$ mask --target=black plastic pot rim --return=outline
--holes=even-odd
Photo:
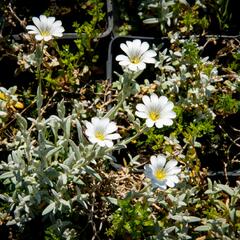
[[[101,33],[97,39],[99,39],[104,38],[108,36],[112,33],[113,27],[113,17],[112,10],[113,12],[112,4],[112,0],[106,0],[107,14],[107,29],[102,33]],[[69,32],[71,33],[63,33],[63,36],[57,39],[61,39],[66,40],[64,39],[74,40],[79,38],[77,34],[78,33],[73,33]],[[22,39],[21,34],[16,34],[12,35],[12,38],[17,41],[21,40]]]
[[[197,38],[214,38],[219,39],[223,38],[229,39],[236,38],[240,38],[240,34],[236,35],[222,35],[218,34],[214,35],[215,34],[199,35],[192,34],[188,36],[186,36],[182,35],[179,39],[186,39],[190,37],[191,36],[193,36]],[[118,35],[114,35],[114,38],[112,40],[116,39],[117,38],[127,38],[138,39],[136,38],[149,40],[160,39],[169,39],[169,37],[165,36],[156,37],[150,36],[128,35],[122,36]]]
[[[109,44],[108,53],[108,58],[106,66],[107,79],[110,81],[112,80],[112,46],[115,41],[119,39],[131,40],[138,39],[147,41],[162,40],[169,40],[169,38],[164,36],[165,37],[157,37],[141,36],[135,35],[137,36],[131,35],[129,35],[121,36],[118,35],[113,37]],[[240,34],[238,35],[190,35],[198,38],[204,38],[208,39],[212,38],[219,39],[238,39],[240,38]],[[185,39],[189,38],[189,36],[181,36],[180,39]]]
[[[240,177],[240,170],[236,171],[227,171],[226,173],[223,171],[209,171],[207,175],[211,177],[218,176],[223,176],[227,175],[229,177]]]

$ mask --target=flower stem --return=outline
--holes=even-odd
[[[129,138],[123,141],[122,144],[127,144],[135,139],[139,136],[146,130],[149,128],[145,125],[142,127],[143,128],[139,130],[136,134]]]
[[[118,110],[123,104],[123,103],[127,97],[129,97],[132,93],[132,84],[133,84],[135,79],[139,74],[128,73],[124,73],[123,76],[122,85],[122,89],[120,93],[119,94],[119,100],[117,104],[113,107],[105,114],[104,118],[110,118],[110,119],[114,117],[114,116]]]
[[[41,108],[43,103],[42,86],[41,66],[43,61],[43,54],[44,42],[43,42],[37,47],[36,51],[37,63],[37,78],[38,82],[37,97],[37,103],[38,119],[39,123],[41,120]]]
[[[122,105],[126,97],[124,96],[124,92],[123,90],[119,93],[121,94],[120,99],[120,101],[105,114],[104,118],[110,118],[110,119],[114,117],[115,114]]]
[[[43,61],[43,56],[44,42],[41,42],[41,44],[37,46],[36,50],[37,68],[36,76],[38,81],[37,96],[36,95],[37,110],[38,114],[36,127],[37,127],[38,134],[38,138],[39,148],[38,153],[41,160],[41,169],[44,170],[48,165],[45,153],[45,138],[43,128],[42,124],[41,126],[42,116],[41,111],[43,103],[42,84],[41,66]]]

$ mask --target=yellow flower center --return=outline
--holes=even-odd
[[[153,121],[155,121],[159,119],[160,118],[160,114],[157,112],[153,112],[155,111],[149,113],[149,118]]]
[[[133,64],[137,64],[140,63],[140,58],[138,57],[133,57],[132,59],[131,57],[131,61]]]
[[[104,134],[102,132],[98,131],[95,133],[95,137],[100,140],[103,141],[105,138]]]
[[[49,31],[41,31],[41,35],[44,36],[49,36],[50,35]]]
[[[166,177],[166,172],[162,169],[157,169],[154,174],[154,175],[156,178],[156,179],[160,181],[165,179]]]

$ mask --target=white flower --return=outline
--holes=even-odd
[[[136,109],[139,111],[136,111],[136,115],[141,118],[145,118],[147,127],[151,127],[155,124],[157,128],[162,128],[164,125],[169,126],[173,124],[173,123],[172,119],[176,117],[176,113],[173,110],[174,104],[170,101],[168,101],[168,98],[164,96],[159,97],[155,94],[154,93],[149,97],[145,95],[144,95],[142,99],[144,104],[137,104]]]
[[[41,41],[41,40],[48,41],[52,39],[54,37],[62,37],[64,30],[64,29],[62,26],[62,22],[59,20],[55,21],[55,17],[47,17],[44,15],[40,15],[40,17],[39,18],[35,17],[32,18],[33,22],[36,25],[29,25],[25,28],[27,29],[29,34],[34,34],[36,40]]]
[[[140,71],[145,69],[146,67],[146,63],[153,63],[153,64],[157,61],[153,58],[157,55],[155,51],[151,50],[147,50],[149,49],[149,44],[146,42],[142,42],[138,39],[136,39],[132,41],[126,41],[126,44],[121,42],[120,47],[126,54],[126,55],[121,54],[116,57],[116,60],[120,62],[119,63],[121,66],[126,67],[130,70],[133,71]]]
[[[159,155],[150,157],[151,164],[149,164],[144,167],[146,177],[151,179],[153,186],[153,187],[157,187],[161,189],[166,189],[168,185],[168,187],[174,187],[177,182],[178,184],[179,180],[179,179],[177,175],[181,171],[180,167],[177,167],[177,162],[176,160],[172,160],[166,161],[166,157],[163,155]]]
[[[91,122],[86,121],[85,125],[86,125],[87,128],[85,132],[88,137],[89,141],[92,143],[96,143],[100,145],[102,147],[106,146],[108,147],[112,147],[113,145],[112,139],[113,140],[115,140],[121,138],[121,136],[117,133],[112,133],[115,132],[117,130],[117,126],[115,122],[109,122],[111,121],[107,118],[99,119],[101,118],[95,117],[91,119]]]

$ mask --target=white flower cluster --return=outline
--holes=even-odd
[[[54,38],[55,37],[62,37],[63,35],[64,29],[62,26],[62,22],[59,20],[55,21],[55,17],[47,17],[44,15],[40,15],[40,17],[39,18],[35,17],[32,18],[34,25],[29,25],[25,28],[27,29],[29,34],[31,34],[35,35],[35,39],[38,41],[48,41]]]
[[[164,96],[159,97],[153,93],[150,97],[145,95],[142,99],[143,103],[137,104],[136,109],[136,116],[146,119],[146,127],[153,127],[154,125],[158,128],[162,128],[164,126],[170,126],[174,123],[172,119],[176,117],[176,114],[173,110],[174,104]],[[125,53],[126,55],[121,54],[116,57],[116,59],[122,67],[128,71],[136,72],[144,70],[146,67],[146,63],[154,64],[156,61],[154,57],[158,54],[153,50],[149,50],[149,44],[146,42],[142,42],[138,39],[131,41],[126,41],[126,44],[122,43],[120,47]],[[162,155],[152,156],[150,160],[152,164],[145,166],[145,173],[147,177],[151,179],[154,187],[158,187],[162,189],[166,189],[166,187],[173,187],[178,181],[178,177],[175,175],[180,172],[180,168],[176,166],[178,161],[172,160],[166,163],[166,158]],[[117,133],[117,124],[106,117],[104,118],[92,117],[91,122],[87,121],[85,123],[86,128],[85,133],[88,139],[92,144],[96,144],[100,146],[109,148],[113,147],[113,140],[117,140],[122,137]],[[48,41],[56,37],[62,37],[64,29],[60,20],[55,21],[55,17],[47,17],[42,14],[39,18],[35,17],[32,18],[34,25],[28,25],[26,28],[29,34],[34,34],[37,41]]]
[[[161,128],[165,126],[170,126],[173,124],[173,120],[177,114],[173,111],[174,105],[166,96],[161,96],[159,97],[154,93],[149,96],[145,95],[142,98],[143,103],[136,104],[136,116],[140,118],[146,119],[146,126],[150,128],[155,125],[157,128]],[[136,72],[144,70],[146,67],[146,63],[154,63],[157,61],[153,58],[156,56],[156,52],[152,50],[149,50],[149,44],[136,39],[132,41],[127,41],[126,44],[122,43],[120,47],[127,55],[118,55],[116,59],[123,68],[124,70]],[[180,167],[177,167],[177,160],[170,160],[167,162],[165,155],[151,156],[151,164],[144,166],[146,177],[150,178],[154,187],[157,187],[161,189],[165,189],[168,187],[174,187],[176,183],[178,183],[179,179],[177,175],[181,171]],[[113,147],[113,140],[117,140],[122,137],[117,133],[113,133],[117,130],[117,126],[115,122],[111,122],[109,118],[103,118],[93,117],[91,122],[85,121],[86,129],[85,133],[91,143],[96,144],[102,147]]]
[[[154,92],[150,97],[145,94],[142,99],[144,104],[140,103],[136,107],[138,111],[136,111],[136,116],[146,119],[146,123],[147,127],[153,127],[155,124],[157,128],[161,128],[165,125],[166,126],[171,126],[173,123],[172,119],[176,117],[176,113],[172,110],[174,106],[172,102],[168,100],[165,96],[158,97]],[[91,122],[87,121],[85,124],[87,129],[85,133],[88,137],[89,141],[94,144],[96,143],[103,147],[105,146],[110,147],[114,146],[112,140],[116,140],[121,138],[119,134],[113,133],[117,130],[117,126],[115,122],[111,122],[109,118],[101,118],[95,117],[91,119]]]
[[[155,124],[157,128],[162,128],[165,124],[165,126],[169,126],[173,124],[172,119],[176,117],[176,114],[173,110],[174,105],[164,96],[159,97],[155,94],[152,94],[150,97],[145,95],[142,99],[144,104],[137,104],[136,116],[146,119],[146,123],[147,127],[153,127]],[[165,189],[168,187],[174,187],[176,183],[178,183],[179,179],[177,175],[181,170],[177,165],[177,160],[171,160],[167,162],[165,155],[159,155],[157,156],[153,156],[150,158],[151,164],[145,166],[145,173],[146,177],[150,178],[154,187],[157,187],[161,189]],[[102,147],[107,147],[109,148],[113,146],[113,140],[117,140],[121,138],[121,137],[118,133],[114,133],[117,131],[117,125],[108,118],[101,118],[95,117],[91,119],[91,122],[85,121],[86,129],[85,133],[91,143],[96,144]]]
[[[126,44],[121,42],[120,47],[126,54],[126,55],[121,54],[116,57],[116,60],[120,62],[118,63],[125,68],[126,68],[131,71],[135,72],[144,70],[146,67],[146,63],[151,63],[153,64],[157,61],[153,58],[158,54],[153,50],[149,50],[149,44],[146,42],[142,42],[138,39],[136,39],[131,42],[132,41],[126,41]]]
[[[94,144],[96,143],[100,145],[102,147],[112,147],[113,145],[113,141],[111,140],[116,140],[122,137],[117,133],[112,133],[115,132],[117,130],[117,126],[115,122],[110,122],[109,118],[103,118],[101,119],[97,117],[95,117],[91,119],[91,122],[86,121],[85,126],[86,124],[86,132],[85,132],[88,137],[89,141]]]
[[[177,161],[175,160],[171,160],[167,161],[165,156],[163,155],[159,155],[150,157],[151,164],[145,166],[145,175],[152,180],[153,187],[157,187],[161,189],[166,189],[168,185],[168,187],[174,187],[177,182],[178,184],[179,180],[179,179],[177,175],[178,174],[180,173],[181,169],[180,167],[177,167]]]
[[[155,94],[153,93],[150,97],[148,96],[143,96],[142,100],[144,104],[137,104],[136,109],[137,107],[137,110],[136,115],[141,118],[145,118],[147,127],[151,127],[155,124],[156,128],[161,128],[165,125],[166,126],[171,126],[173,123],[172,119],[176,117],[176,113],[173,110],[174,104],[170,101],[168,101],[167,97],[163,96],[159,97]]]

